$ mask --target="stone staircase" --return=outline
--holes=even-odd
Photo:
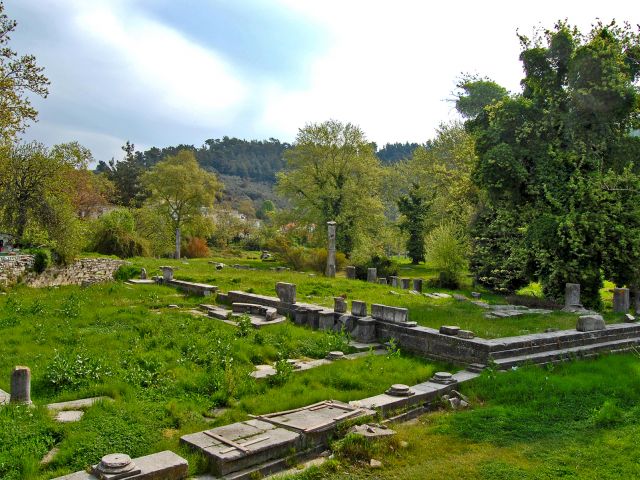
[[[615,353],[629,351],[640,346],[640,324],[621,323],[607,326],[605,330],[586,332],[581,332],[573,330],[490,340],[490,348],[489,359],[495,364],[497,368],[502,370],[525,364],[535,364],[539,365],[559,362],[576,358],[584,358],[593,357],[603,353]],[[479,371],[483,365],[470,365],[471,370]]]

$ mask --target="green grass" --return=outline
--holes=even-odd
[[[461,390],[471,397],[473,409],[459,412],[443,411],[421,417],[417,422],[392,426],[399,432],[396,438],[379,442],[363,442],[348,438],[334,445],[338,461],[319,468],[314,468],[294,478],[299,479],[423,479],[457,478],[472,479],[615,479],[640,477],[640,446],[637,441],[640,430],[640,363],[636,355],[606,356],[597,360],[574,362],[551,368],[527,367],[501,374],[486,373],[480,378],[464,385]],[[383,469],[372,470],[367,464],[371,457],[382,461]],[[406,448],[401,447],[401,442],[408,442]]]
[[[239,337],[235,328],[212,318],[190,314],[186,311],[204,300],[200,297],[185,296],[169,286],[129,286],[120,282],[83,288],[74,286],[42,289],[15,288],[0,297],[0,388],[8,391],[11,371],[15,365],[28,365],[32,372],[32,397],[36,405],[100,395],[111,396],[115,401],[102,403],[90,408],[80,423],[57,425],[42,407],[33,410],[14,406],[0,408],[0,478],[11,480],[21,478],[50,478],[85,468],[105,454],[121,451],[137,457],[169,448],[187,457],[196,472],[201,463],[197,456],[178,447],[180,435],[247,418],[247,414],[258,414],[298,407],[329,398],[348,401],[378,394],[393,383],[416,383],[428,379],[435,370],[447,367],[413,357],[375,356],[340,362],[293,374],[277,384],[268,380],[256,380],[249,376],[255,364],[270,363],[280,358],[323,358],[329,351],[347,349],[345,336],[310,330],[287,323],[250,331],[247,337]],[[61,451],[49,467],[41,469],[38,462],[55,444]],[[214,411],[221,406],[227,410],[217,416]],[[181,309],[167,308],[176,303]]]
[[[191,259],[179,261],[164,259],[137,258],[132,260],[135,265],[144,266],[150,275],[159,273],[159,265],[172,265],[176,267],[175,278],[214,284],[224,292],[231,290],[242,290],[254,293],[275,296],[275,283],[279,281],[296,283],[298,301],[332,307],[334,296],[345,295],[348,300],[362,300],[369,304],[376,303],[409,308],[410,319],[421,325],[437,329],[443,325],[457,325],[464,329],[474,331],[477,337],[494,338],[542,332],[548,328],[569,329],[575,328],[577,315],[557,311],[549,315],[526,315],[519,317],[488,319],[484,317],[486,310],[469,302],[463,302],[452,299],[434,299],[408,293],[408,291],[386,285],[379,285],[357,280],[347,280],[342,272],[334,279],[326,278],[319,274],[294,272],[290,271],[277,272],[268,270],[278,264],[271,262],[261,262],[254,253],[246,252],[247,259],[216,257],[209,259]],[[434,272],[423,264],[415,266],[405,262],[400,268],[408,267],[407,274],[402,269],[399,275],[426,278]],[[240,270],[228,266],[218,272],[210,262],[219,261],[231,265],[236,263],[250,266],[258,270]],[[502,297],[483,291],[483,301],[490,303],[505,303]],[[424,288],[425,292],[434,291],[463,294],[470,298],[471,286],[458,291]],[[609,323],[620,322],[622,315],[607,312],[604,319]]]

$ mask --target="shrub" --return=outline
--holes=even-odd
[[[198,237],[191,237],[188,242],[185,248],[184,252],[186,257],[191,258],[202,258],[207,257],[211,254],[209,248],[205,239]]]
[[[34,272],[39,274],[43,272],[51,263],[51,254],[49,250],[43,249],[39,249],[34,252],[34,263],[33,268]]]
[[[467,264],[466,253],[466,249],[462,239],[464,238],[458,227],[451,223],[443,223],[432,230],[427,237],[425,241],[428,262],[436,269],[440,272],[439,282],[441,287],[454,289],[459,287],[461,274],[464,270]]]
[[[69,353],[63,354],[57,351],[52,360],[46,368],[44,378],[45,383],[56,390],[63,389],[68,387],[75,388],[93,383],[98,383],[104,378],[112,374],[103,364],[99,359],[90,357],[82,353]]]
[[[128,209],[120,208],[107,213],[98,219],[92,247],[94,251],[108,255],[115,255],[122,258],[127,258],[135,256],[147,256],[149,251],[148,245],[146,241],[138,236],[135,230],[135,222],[132,213]]]
[[[141,271],[140,267],[128,264],[124,264],[119,267],[114,273],[114,279],[121,281],[126,281],[132,278],[136,278],[140,276]]]
[[[398,265],[388,257],[375,255],[366,263],[356,265],[356,278],[363,280],[367,280],[367,272],[368,268],[377,268],[377,276],[381,278],[387,278],[391,276],[397,276],[398,272]]]
[[[241,337],[247,337],[250,333],[253,327],[249,314],[243,313],[237,320],[237,327],[236,336]]]
[[[285,358],[283,357],[276,361],[275,366],[276,373],[269,378],[269,383],[274,386],[281,385],[287,382],[293,373],[295,367]]]

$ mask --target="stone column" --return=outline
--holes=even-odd
[[[334,311],[337,313],[346,313],[347,311],[347,304],[345,298],[341,297],[334,297]]]
[[[629,292],[629,288],[615,288],[613,298],[613,311],[617,313],[628,313],[630,304]]]
[[[401,288],[404,289],[409,289],[410,287],[410,279],[408,278],[401,278]]]
[[[399,287],[399,277],[395,276],[391,276],[390,279],[390,283],[392,287]]]
[[[282,303],[289,304],[296,304],[296,285],[294,284],[283,282],[277,282],[276,285],[276,292],[279,299]]]
[[[367,273],[367,281],[369,282],[376,283],[377,281],[377,269],[375,268],[368,268]]]
[[[30,393],[30,385],[31,375],[29,367],[23,366],[16,366],[12,372],[11,383],[11,403],[18,403],[31,404]]]
[[[569,307],[574,306],[581,305],[580,300],[580,284],[572,283],[566,283],[565,288],[565,307]]]
[[[328,277],[335,277],[336,271],[336,222],[334,221],[327,222],[328,230],[328,247],[327,264],[325,274]]]
[[[640,289],[636,286],[632,286],[631,289],[631,296],[633,300],[632,309],[634,313],[636,315],[640,313]]]
[[[356,267],[354,266],[347,266],[346,269],[346,278],[349,279],[355,279],[356,277]]]
[[[423,284],[423,280],[419,278],[415,278],[412,280],[413,286],[413,290],[418,292],[420,293],[422,292]]]

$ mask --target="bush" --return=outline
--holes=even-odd
[[[43,272],[51,263],[51,254],[49,250],[43,249],[39,249],[34,252],[34,260],[33,271],[39,274]]]
[[[205,239],[198,237],[191,237],[188,242],[184,250],[185,256],[189,258],[202,258],[210,256],[210,251]]]
[[[464,270],[467,264],[466,253],[466,249],[462,239],[464,238],[458,227],[451,223],[443,223],[432,230],[426,238],[425,244],[428,262],[436,269],[440,272],[439,282],[441,287],[454,289],[459,287],[461,274]]]
[[[126,281],[132,278],[136,278],[140,276],[141,272],[141,268],[140,267],[128,264],[124,264],[119,267],[114,274],[114,279],[121,281]]]
[[[92,246],[94,251],[108,255],[115,255],[122,258],[128,258],[136,256],[147,256],[149,252],[149,248],[147,242],[138,236],[135,230],[135,222],[132,213],[127,209],[119,208],[104,215],[98,219],[93,245]]]
[[[375,255],[367,263],[356,265],[356,278],[363,280],[367,280],[367,272],[368,268],[377,268],[377,276],[380,278],[387,278],[391,276],[397,276],[399,267],[396,263],[387,257]]]

